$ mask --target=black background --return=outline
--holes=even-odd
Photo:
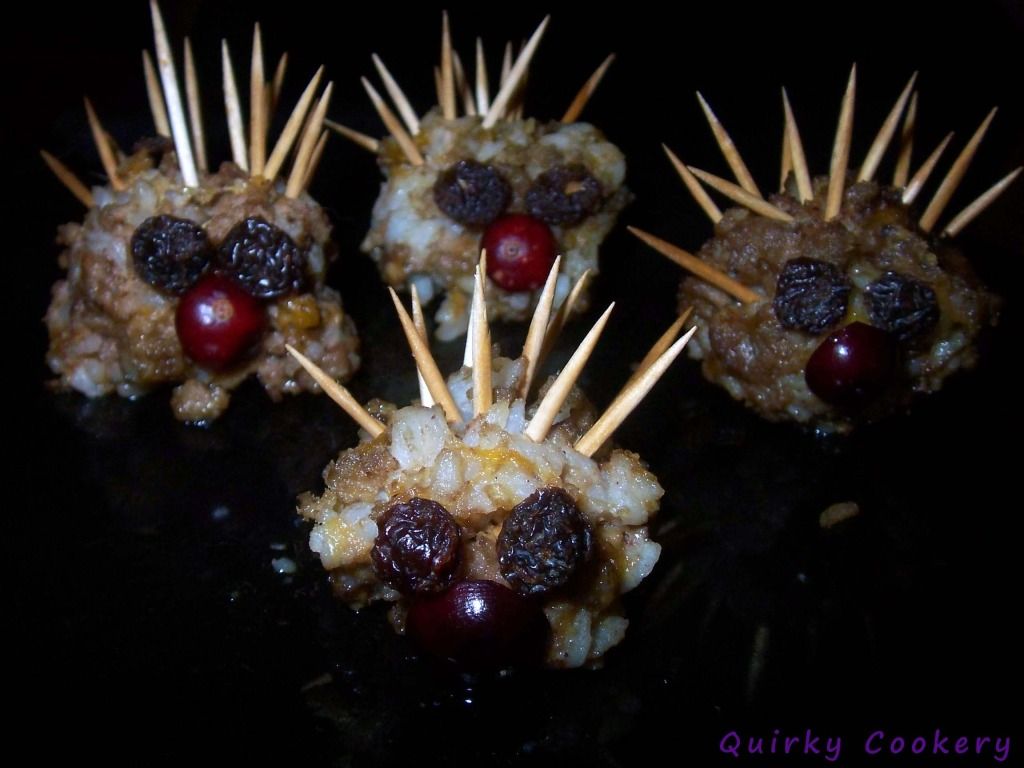
[[[693,363],[678,364],[618,436],[647,459],[667,490],[657,532],[666,549],[656,572],[629,600],[631,631],[603,670],[472,679],[421,660],[374,609],[355,615],[329,598],[292,508],[296,493],[317,487],[323,464],[354,441],[354,428],[324,398],[302,397],[272,407],[256,385],[242,387],[225,417],[208,430],[174,424],[163,391],[135,403],[48,392],[42,317],[57,270],[54,228],[82,212],[37,159],[40,146],[53,151],[92,184],[102,181],[80,100],[86,92],[123,147],[150,129],[138,52],[152,41],[144,2],[33,9],[6,29],[4,158],[13,175],[4,249],[12,284],[6,309],[16,346],[7,379],[16,383],[7,443],[15,462],[5,526],[11,726],[41,756],[105,756],[114,764],[311,757],[332,764],[549,761],[617,766],[655,757],[665,765],[715,757],[724,732],[840,735],[852,765],[867,732],[1021,735],[1006,701],[1020,684],[1015,518],[1017,401],[1022,188],[1019,183],[960,238],[980,274],[1009,300],[980,367],[902,416],[843,440],[819,440],[788,426],[763,424],[700,379]],[[595,8],[450,4],[455,42],[467,57],[476,34],[484,35],[494,72],[504,40],[525,38],[548,9],[554,18],[531,71],[529,114],[556,118],[607,51],[620,55],[585,114],[625,151],[637,200],[622,218],[694,250],[711,231],[658,148],[664,140],[687,161],[721,174],[725,170],[692,93],[699,87],[729,129],[763,189],[776,183],[781,132],[780,84],[788,85],[812,168],[824,172],[849,64],[859,63],[854,158],[859,159],[912,70],[921,69],[917,162],[952,128],[956,152],[994,103],[1002,107],[950,212],[1024,159],[1019,4],[970,3],[937,13],[934,5],[632,4]],[[173,39],[190,34],[197,53],[208,124],[220,123],[219,39],[231,41],[241,85],[253,20],[262,21],[268,68],[284,48],[291,50],[287,104],[321,61],[336,84],[330,116],[371,134],[382,132],[357,81],[378,51],[422,112],[432,101],[431,67],[438,57],[440,8],[391,4],[182,2],[164,8]],[[412,369],[377,275],[358,249],[379,180],[372,156],[333,137],[312,191],[330,211],[343,256],[331,275],[364,338],[365,366],[350,385],[358,397],[413,395]],[[614,298],[620,306],[584,379],[594,400],[606,404],[634,361],[673,316],[678,270],[618,230],[606,243],[595,308]],[[825,505],[856,500],[864,514],[828,532],[816,524]],[[270,560],[285,554],[300,564],[291,579],[275,574]],[[213,157],[228,156],[224,130],[211,135]],[[498,330],[512,352],[523,331]],[[438,353],[451,367],[460,352],[451,344]],[[565,335],[567,345],[582,335],[582,322]],[[302,690],[326,673],[333,683]],[[899,764],[929,764],[905,754]]]

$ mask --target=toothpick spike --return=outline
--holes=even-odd
[[[199,90],[197,74],[190,40],[186,37],[184,43],[185,78],[187,103],[196,159],[198,170],[206,172],[208,167]]]
[[[444,99],[442,78],[440,68],[436,65],[433,69],[435,89],[436,96],[438,105],[440,106]]]
[[[597,451],[645,397],[686,346],[697,328],[693,328],[669,348],[661,357],[628,385],[591,428],[574,446],[576,451],[588,457],[593,456]]]
[[[588,333],[545,394],[524,433],[536,443],[542,442],[547,435],[558,413],[592,353],[607,322],[609,316],[615,305],[614,301],[605,311]]]
[[[508,77],[495,97],[482,124],[483,128],[493,128],[502,115],[525,73],[551,17],[547,15],[526,44],[512,67]]]
[[[396,107],[409,133],[414,136],[420,132],[420,122],[408,99],[377,53],[373,53],[371,57],[388,93]]]
[[[373,153],[379,152],[379,142],[376,138],[372,137],[329,119],[325,119],[325,126],[357,145]]]
[[[901,128],[900,147],[893,178],[893,186],[902,187],[906,186],[909,174],[913,144],[914,133],[918,104],[918,92],[913,91]]]
[[[386,430],[386,426],[371,415],[352,395],[345,387],[338,383],[309,359],[289,344],[285,344],[286,349],[302,366],[330,398],[340,406],[358,425],[375,438]]]
[[[694,311],[692,306],[685,309],[666,331],[662,335],[647,353],[638,365],[635,371],[628,381],[621,396],[632,382],[640,376],[662,355],[675,343],[680,333]]]
[[[1024,168],[1018,167],[993,185],[955,216],[943,230],[941,235],[953,238],[994,202],[1005,189],[1014,181]]]
[[[526,398],[538,369],[538,362],[542,350],[545,334],[549,325],[561,261],[561,256],[557,256],[549,273],[535,308],[528,331],[521,355],[526,360],[526,367],[518,392],[521,397]]]
[[[270,107],[268,111],[270,115],[274,114],[279,104],[286,74],[288,62],[288,52],[284,51],[281,55],[276,66],[271,89]]]
[[[79,180],[75,174],[65,165],[54,156],[45,150],[40,150],[41,157],[54,174],[74,196],[88,208],[93,207],[95,203],[91,192],[85,184]]]
[[[458,423],[462,422],[462,416],[430,352],[428,345],[419,335],[413,322],[394,289],[389,287],[389,291],[417,366],[422,374],[435,401],[440,404],[449,422]]]
[[[788,122],[784,126],[782,144],[780,167],[780,179],[778,192],[783,193],[786,191],[786,183],[789,176],[793,169],[791,147]]]
[[[473,336],[474,358],[472,371],[474,416],[482,415],[489,410],[493,402],[492,383],[491,340],[484,294],[483,268],[477,267],[472,311],[474,316],[472,332]]]
[[[416,285],[413,282],[410,287],[412,303],[412,314],[414,326],[424,342],[429,342],[424,314]],[[419,388],[421,404],[425,407],[432,407],[435,403],[434,399],[430,392],[425,380],[417,367],[417,376]]]
[[[917,77],[918,73],[914,72],[884,121],[866,156],[857,178],[858,182],[872,180],[894,134]]]
[[[635,227],[627,227],[628,231],[652,248],[676,263],[699,278],[744,303],[752,303],[763,300],[763,296],[684,250]]]
[[[453,60],[455,79],[456,92],[461,97],[463,104],[463,110],[466,115],[475,116],[477,112],[472,90],[469,84],[461,58],[457,51],[453,51]]]
[[[266,157],[266,136],[267,126],[264,93],[265,79],[260,24],[256,23],[254,28],[250,75],[250,164],[252,177],[259,177],[264,175]]]
[[[321,65],[316,72],[301,95],[286,123],[265,165],[263,175],[269,181],[274,181],[284,164],[291,149],[303,126],[304,121],[322,77],[324,69]]]
[[[476,41],[476,98],[477,102],[476,106],[478,114],[485,115],[489,108],[489,85],[482,39],[478,37]]]
[[[920,193],[937,164],[944,151],[954,136],[954,132],[950,132],[942,141],[925,161],[920,168],[906,185],[901,198],[904,204],[911,205]]]
[[[544,339],[535,369],[535,373],[540,370],[549,355],[553,349],[565,325],[575,308],[591,275],[591,270],[587,269],[578,278],[566,298],[558,308],[544,335]]]
[[[507,82],[511,73],[513,61],[513,49],[511,41],[507,41],[503,52],[502,67],[499,82],[499,90]]]
[[[698,100],[721,151],[741,187],[749,193],[759,198],[763,198],[754,180],[734,143],[726,130],[700,92],[696,93]]]
[[[952,197],[973,159],[975,153],[998,109],[993,108],[973,135],[968,143],[954,162],[919,221],[919,225],[923,231],[930,232]]]
[[[85,98],[84,102],[90,129],[105,172],[113,189],[118,191],[126,189],[126,185],[119,177],[117,173],[117,164],[113,149],[107,139],[107,135],[95,112],[89,99]]]
[[[662,148],[694,199],[713,223],[717,224],[722,217],[721,211],[687,167],[681,161],[666,145],[662,143]]]
[[[741,187],[714,175],[692,166],[688,166],[689,170],[698,178],[727,197],[760,215],[783,222],[789,222],[793,220],[789,214],[761,198],[754,196]]]
[[[441,81],[442,85],[441,92],[442,96],[440,104],[444,118],[450,120],[456,118],[456,110],[455,91],[451,40],[449,22],[447,11],[443,11],[442,18],[442,34]]]
[[[380,96],[364,76],[361,81],[379,115],[411,164],[416,165],[423,165],[424,159],[412,139],[402,126],[397,118],[386,105]]]
[[[813,200],[813,188],[799,130],[786,91],[784,87],[782,91],[785,120],[786,132],[792,165],[796,177],[799,199],[801,203]]]
[[[563,124],[573,123],[577,120],[599,85],[609,67],[615,59],[615,54],[611,52],[584,84],[574,98],[561,120]]]
[[[829,222],[839,214],[842,203],[849,158],[853,124],[853,113],[856,85],[856,64],[851,71],[842,103],[832,155],[824,219]]]
[[[194,160],[172,53],[163,20],[156,0],[151,0],[150,4],[156,48],[157,64],[160,74],[177,157],[184,183],[188,187],[198,187],[198,174]]]
[[[170,139],[171,131],[156,70],[148,50],[143,50],[142,55],[148,102],[156,130],[158,135]]]
[[[302,192],[313,151],[318,140],[323,127],[323,123],[333,89],[333,83],[328,83],[310,118],[296,154],[286,188],[286,197],[295,198]]]
[[[311,184],[322,157],[327,141],[329,134],[328,130],[322,130],[319,138],[313,150],[312,155],[309,161],[302,184],[302,190],[308,190]]]
[[[241,107],[227,40],[222,40],[222,75],[225,104],[233,163],[242,170],[248,172],[248,163]]]

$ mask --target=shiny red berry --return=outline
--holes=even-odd
[[[450,659],[468,668],[496,669],[514,665],[538,664],[542,660],[550,627],[537,600],[520,595],[493,581],[471,580],[460,582],[443,593],[418,596],[411,602],[408,613],[407,628],[410,635],[423,649],[433,655]]]
[[[555,239],[549,227],[540,220],[524,214],[510,214],[497,219],[486,228],[480,246],[487,251],[487,271],[490,278],[502,289],[515,292],[533,290],[543,285],[555,259],[557,247]]]
[[[882,393],[893,379],[898,363],[898,346],[892,334],[875,327],[858,321],[838,329],[825,339],[811,355],[805,368],[805,379],[810,390],[825,402],[838,407],[852,407],[861,405]]]
[[[179,302],[176,313],[176,330],[185,355],[201,366],[216,370],[227,369],[237,364],[250,354],[261,338],[266,324],[266,313],[261,303],[231,280],[220,275],[209,275],[201,280],[184,294]]]

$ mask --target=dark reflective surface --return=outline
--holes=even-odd
[[[11,305],[24,352],[12,438],[15,471],[5,533],[15,732],[34,737],[40,755],[107,756],[116,764],[311,757],[329,765],[545,761],[614,766],[649,758],[672,764],[716,756],[725,732],[842,735],[850,765],[862,760],[860,746],[869,732],[1019,735],[1004,701],[1020,682],[1016,609],[1016,383],[1021,188],[1016,188],[961,239],[979,271],[1010,300],[980,368],[900,417],[843,440],[821,440],[790,427],[762,423],[702,380],[691,362],[675,367],[618,436],[646,458],[667,490],[656,528],[665,550],[655,574],[628,598],[630,633],[603,670],[469,678],[420,658],[374,608],[357,615],[331,599],[293,509],[295,494],[318,486],[325,462],[355,441],[355,427],[324,398],[293,398],[273,407],[255,384],[239,389],[225,418],[205,430],[174,423],[163,392],[136,402],[51,394],[43,387],[45,334],[37,324],[56,274],[53,229],[81,213],[31,153],[43,143],[84,175],[97,169],[77,97],[87,89],[112,132],[127,146],[147,124],[137,50],[149,40],[144,4],[128,3],[122,15],[81,12],[24,28],[14,94],[31,108],[10,126],[14,180],[26,193],[9,258],[25,288]],[[710,231],[657,147],[664,139],[696,165],[725,172],[690,92],[699,87],[712,102],[764,187],[775,176],[781,123],[777,86],[786,79],[813,167],[824,169],[848,62],[858,59],[861,79],[854,158],[859,158],[911,69],[922,68],[921,155],[951,127],[964,140],[993,102],[1003,107],[953,209],[1022,160],[1022,112],[1011,73],[1020,72],[1020,19],[1013,7],[981,5],[948,20],[865,8],[826,45],[808,15],[704,9],[682,28],[651,11],[592,18],[593,34],[568,10],[557,12],[538,58],[532,113],[555,116],[608,49],[621,54],[587,113],[628,153],[636,200],[623,219],[694,249]],[[386,9],[328,11],[289,5],[191,3],[167,12],[174,34],[192,33],[202,72],[217,72],[217,40],[228,34],[241,67],[251,19],[262,19],[269,58],[292,49],[291,89],[322,57],[337,85],[332,115],[370,133],[380,133],[356,81],[377,49],[419,105],[427,104],[438,12],[417,8],[397,30]],[[372,157],[333,138],[314,189],[332,213],[344,260],[332,272],[364,339],[365,365],[351,385],[357,396],[406,401],[415,391],[411,362],[375,271],[357,251],[378,181]],[[584,381],[595,402],[607,404],[640,353],[672,319],[678,271],[619,231],[608,240],[590,319],[612,298],[619,306]],[[526,8],[488,19],[484,9],[452,9],[457,42],[465,48],[479,29],[492,41],[528,34],[542,12]],[[818,525],[821,511],[843,500],[858,502],[862,514],[828,530]],[[987,52],[973,59],[947,56],[952,35]],[[511,351],[521,344],[523,329],[499,327],[494,334]],[[455,343],[438,349],[446,371],[462,357]],[[585,330],[585,320],[565,333],[562,360]],[[206,88],[208,114],[217,116],[217,75]],[[723,65],[734,48],[743,66]]]

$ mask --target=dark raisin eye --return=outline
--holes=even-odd
[[[831,263],[809,258],[797,258],[787,261],[778,277],[773,307],[774,312],[779,322],[784,328],[817,334],[839,323],[846,313],[850,284],[845,275]]]
[[[244,220],[231,229],[219,248],[217,256],[217,269],[221,273],[229,276],[257,298],[270,299],[302,291],[306,283],[306,254],[287,233],[259,217],[251,217]]]
[[[546,488],[535,493],[514,508],[503,523],[497,543],[500,570],[503,576],[516,591],[522,594],[542,594],[567,584],[576,571],[589,557],[593,547],[591,527],[571,497],[563,490],[556,488]]]
[[[406,594],[442,591],[452,582],[459,564],[461,530],[457,522],[440,503],[417,497],[408,501],[394,504],[385,511],[378,522],[378,533],[371,555],[374,571],[385,584]]]
[[[512,195],[511,186],[494,167],[471,160],[462,160],[441,173],[436,180],[433,191],[435,201],[439,208],[451,219],[467,226],[485,226],[500,216],[508,206]]]
[[[901,342],[930,331],[938,321],[939,311],[935,292],[930,286],[900,273],[888,272],[868,286],[866,292],[870,318],[875,325],[894,334]]]
[[[209,265],[212,254],[212,247],[203,229],[196,222],[165,215],[147,218],[133,233],[130,244],[134,267],[141,278],[159,290],[172,294],[181,295],[197,282]]]
[[[527,211],[533,216],[553,225],[574,225],[579,223],[598,209],[603,201],[603,191],[600,183],[581,163],[554,167],[538,176],[527,191],[525,200]]]

